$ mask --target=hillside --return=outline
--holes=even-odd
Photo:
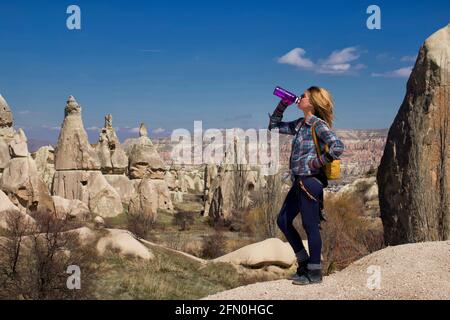
[[[240,287],[203,298],[211,300],[259,299],[292,300],[340,299],[344,300],[353,299],[450,299],[450,241],[418,243],[389,247],[369,255],[353,263],[343,270],[324,278],[324,281],[320,284],[304,286],[295,286],[288,280],[281,280],[258,283]],[[381,280],[379,289],[371,289],[367,287],[368,278],[373,275],[367,271],[370,266],[379,266],[381,271]]]

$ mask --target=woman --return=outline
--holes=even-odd
[[[293,184],[286,197],[278,216],[277,223],[295,252],[298,264],[297,272],[293,278],[293,283],[302,285],[322,282],[321,261],[321,252],[322,242],[319,228],[320,222],[321,207],[323,199],[323,188],[328,185],[325,174],[321,168],[326,164],[340,157],[345,147],[342,142],[331,129],[333,120],[333,103],[331,95],[326,89],[313,86],[306,90],[297,103],[299,109],[303,111],[304,116],[294,121],[288,122],[282,122],[283,113],[290,103],[282,100],[277,106],[270,119],[269,130],[278,129],[280,133],[294,135],[290,160],[291,179]],[[299,212],[301,213],[302,225],[307,235],[310,257],[305,249],[300,236],[293,225],[293,221]],[[311,130],[314,123],[320,147],[322,151],[321,156],[317,154]],[[329,146],[329,151],[324,153],[325,144]]]

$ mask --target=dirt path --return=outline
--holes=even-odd
[[[320,284],[301,286],[292,285],[290,280],[282,280],[258,283],[237,288],[206,297],[203,299],[223,299],[227,300],[242,299],[256,300],[261,299],[289,300],[324,299],[450,299],[450,240],[440,242],[428,242],[389,247],[367,256],[355,262],[345,269],[329,276]],[[381,275],[379,285],[376,289],[376,272]],[[368,282],[375,288],[368,288]]]

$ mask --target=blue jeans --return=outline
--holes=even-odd
[[[285,199],[277,219],[277,223],[279,227],[292,247],[298,258],[300,254],[306,253],[301,237],[293,225],[293,221],[299,212],[301,213],[302,225],[307,235],[309,251],[309,264],[313,265],[313,268],[320,268],[322,242],[319,228],[320,220],[320,203],[310,199],[306,193],[299,187],[299,179],[302,179],[304,185],[308,191],[314,198],[323,200],[323,185],[317,177],[309,176],[296,176],[295,180]]]

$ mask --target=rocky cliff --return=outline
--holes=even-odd
[[[417,242],[431,240],[445,240],[449,238],[450,210],[450,110],[449,102],[450,98],[450,24],[429,37],[420,49],[416,63],[408,81],[405,98],[389,131],[386,145],[377,176],[381,214],[385,231],[385,242],[392,245],[409,242]]]

